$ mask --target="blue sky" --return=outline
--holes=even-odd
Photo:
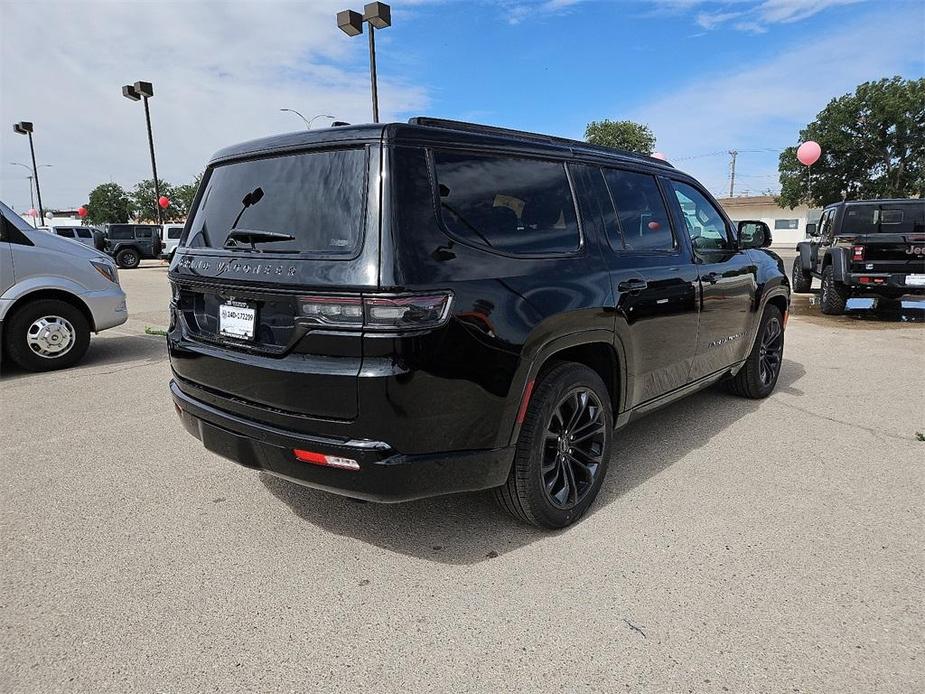
[[[739,149],[737,192],[777,191],[777,150],[795,142],[799,131],[831,98],[850,91],[860,82],[896,74],[916,78],[925,74],[925,3],[920,0],[565,0],[511,1],[394,0],[392,27],[378,33],[382,118],[402,120],[420,114],[463,119],[580,138],[588,120],[629,118],[650,124],[658,138],[657,145],[676,165],[697,175],[715,194],[727,189],[729,148]],[[335,27],[334,12],[360,0],[186,2],[18,1],[0,3],[0,23],[11,28],[0,45],[1,121],[34,120],[39,160],[53,165],[42,170],[43,196],[48,207],[80,205],[93,185],[111,180],[128,187],[149,174],[141,107],[120,97],[120,84],[141,79],[154,81],[157,96],[151,101],[160,174],[174,184],[190,180],[214,151],[232,142],[295,129],[302,123],[279,107],[295,108],[306,114],[331,113],[354,123],[370,120],[366,36],[349,39]],[[29,161],[26,141],[0,127],[0,196],[20,211],[29,205],[25,171],[8,163]],[[34,36],[43,36],[42,51],[34,52]],[[139,32],[138,26],[158,26],[158,32]]]

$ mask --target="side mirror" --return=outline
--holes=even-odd
[[[748,220],[738,222],[738,235],[739,247],[743,249],[767,247],[771,245],[772,241],[771,231],[767,224],[761,221]]]
[[[806,223],[806,236],[810,238],[815,238],[820,236],[818,229],[818,225],[815,223]]]

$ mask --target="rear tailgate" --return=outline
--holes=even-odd
[[[198,387],[218,397],[290,415],[349,421],[357,417],[358,377],[362,362],[362,333],[329,329],[304,319],[300,296],[368,290],[378,285],[378,186],[367,186],[367,165],[378,166],[378,155],[363,147],[336,151],[306,152],[232,163],[209,170],[195,215],[171,265],[175,325],[169,333],[172,366],[180,384]],[[251,237],[229,238],[231,230],[249,230]]]
[[[851,247],[863,247],[863,260],[859,262],[852,261],[852,272],[918,274],[925,273],[925,234],[905,234],[877,233],[855,236],[850,239]]]

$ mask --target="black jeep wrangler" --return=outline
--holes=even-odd
[[[833,315],[843,314],[849,297],[857,295],[872,295],[895,300],[907,294],[925,294],[925,201],[918,199],[889,199],[839,202],[825,207],[817,232],[811,234],[811,239],[798,244],[792,272],[792,289],[798,293],[809,293],[813,277],[820,278],[822,285],[820,301],[822,313]]]
[[[113,224],[108,227],[105,252],[115,259],[120,268],[130,269],[138,267],[142,259],[157,259],[161,253],[162,245],[160,229],[159,225],[127,224]]]

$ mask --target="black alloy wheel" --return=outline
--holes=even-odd
[[[780,319],[773,315],[765,324],[761,339],[759,354],[759,377],[762,385],[772,388],[777,379],[782,362],[783,348],[783,330]]]
[[[562,509],[571,509],[581,502],[593,487],[597,473],[601,466],[605,440],[605,425],[602,403],[591,389],[579,387],[569,392],[559,401],[546,427],[542,471],[544,490],[549,501],[556,507]]]
[[[769,396],[776,386],[783,362],[784,337],[785,333],[782,313],[776,305],[768,304],[765,309],[760,322],[757,337],[745,362],[736,375],[726,381],[729,390],[736,395],[753,399],[760,399]]]

